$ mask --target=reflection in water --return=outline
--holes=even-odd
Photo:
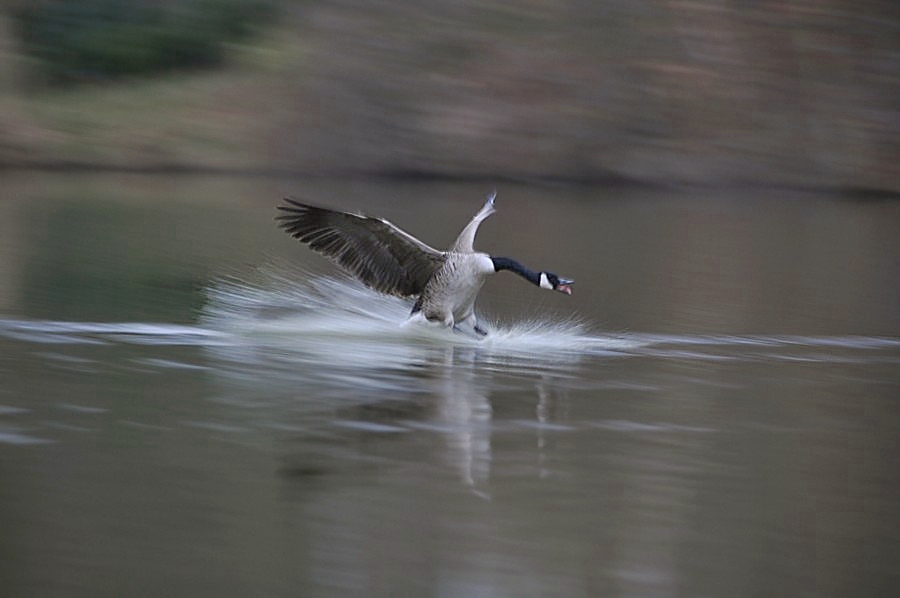
[[[799,491],[821,474],[791,456],[813,432],[826,441],[865,432],[866,411],[882,409],[892,381],[878,368],[897,368],[900,340],[874,337],[756,337],[629,335],[590,335],[573,326],[547,323],[511,328],[495,325],[494,338],[481,342],[442,331],[401,329],[407,306],[341,281],[313,279],[312,285],[216,287],[201,326],[0,320],[0,342],[15,347],[26,371],[36,363],[52,374],[45,383],[58,390],[48,404],[0,400],[0,444],[37,450],[77,446],[102,465],[111,459],[103,444],[123,446],[167,481],[144,512],[89,508],[95,491],[55,465],[59,453],[38,468],[66,476],[65,490],[41,498],[53,512],[81,516],[28,527],[28,537],[41,538],[62,526],[78,538],[122,516],[145,537],[166,543],[166,505],[184,505],[173,497],[185,492],[191,516],[207,523],[188,528],[198,541],[213,539],[245,570],[324,596],[334,591],[487,592],[503,587],[515,594],[554,593],[582,596],[610,593],[665,595],[684,584],[689,594],[733,595],[733,579],[755,579],[749,563],[760,561],[773,573],[755,584],[762,592],[810,587],[810,577],[777,577],[777,563],[766,556],[767,546],[799,542],[817,529],[800,518],[791,537],[771,522],[785,501],[801,514],[807,499]],[[816,390],[844,384],[836,365],[861,369],[883,385],[862,398],[869,406],[845,423],[844,392],[836,391],[834,406],[819,399]],[[158,474],[140,482],[122,461],[101,484],[129,505],[142,505]],[[102,543],[77,558],[128,566]],[[325,289],[334,301],[314,309],[304,302],[310,288]],[[75,557],[59,542],[52,545],[63,577]],[[178,477],[186,459],[209,480],[202,483]],[[164,576],[174,565],[160,557],[143,561]],[[18,474],[25,497],[35,493],[30,475]],[[857,545],[830,544],[831,553],[842,556]],[[887,559],[868,565],[874,574],[884,576]],[[790,558],[812,570],[813,562],[801,554]],[[249,547],[245,525],[263,544]],[[13,499],[10,513],[33,512]],[[119,379],[136,392],[123,398]],[[842,519],[830,517],[832,528],[840,532]],[[877,467],[864,475],[885,476]],[[33,387],[26,396],[44,396]]]
[[[252,390],[260,386],[285,388],[284,400],[300,409],[321,410],[325,397],[329,406],[382,401],[385,394],[428,402],[428,412],[415,419],[405,418],[392,422],[393,428],[355,422],[356,428],[370,431],[409,430],[427,431],[441,435],[446,449],[444,460],[458,471],[462,482],[480,497],[488,498],[491,460],[491,393],[501,372],[535,382],[542,409],[548,409],[549,397],[546,384],[550,371],[576,368],[587,350],[607,351],[640,345],[626,340],[588,336],[581,325],[570,322],[535,322],[510,328],[494,325],[488,339],[476,339],[452,331],[423,325],[404,326],[410,307],[406,301],[378,294],[351,280],[297,276],[292,279],[308,281],[304,284],[269,272],[263,284],[226,283],[212,288],[204,319],[207,328],[238,336],[241,341],[208,347],[218,360],[231,366],[215,368],[229,376],[227,401],[233,404],[259,401]]]
[[[433,424],[442,429],[446,445],[447,461],[458,469],[463,483],[472,489],[475,494],[484,498],[491,497],[488,488],[491,460],[491,446],[490,442],[492,409],[489,400],[489,386],[476,378],[477,355],[473,348],[452,348],[445,351],[442,361],[432,365],[432,375],[437,378],[434,385],[434,413]]]
[[[569,530],[566,548],[595,552],[600,573],[615,589],[627,594],[664,595],[677,586],[680,572],[700,565],[684,563],[683,548],[697,544],[690,530],[707,527],[695,506],[709,502],[708,476],[733,476],[729,457],[716,454],[727,424],[715,418],[702,425],[704,414],[716,413],[723,392],[744,393],[748,385],[730,370],[738,363],[897,363],[897,339],[864,337],[759,337],[635,335],[612,337],[586,334],[581,328],[545,323],[510,329],[495,325],[492,337],[483,343],[442,330],[400,328],[408,308],[402,301],[381,297],[347,281],[314,278],[310,287],[286,281],[283,286],[231,286],[215,290],[205,324],[210,329],[237,334],[241,341],[209,346],[218,363],[216,373],[228,372],[226,398],[233,404],[259,401],[257,388],[283,388],[285,403],[306,413],[304,434],[310,433],[311,412],[338,408],[319,422],[319,433],[339,422],[363,434],[428,434],[427,462],[447,464],[457,472],[457,482],[477,497],[494,500],[493,472],[504,478],[528,470],[536,479],[565,480],[570,476],[602,476],[574,482],[617,517],[596,521],[590,500],[571,505],[565,520],[546,512],[542,517],[564,527],[574,521],[607,527],[608,549],[580,545],[589,538]],[[378,526],[355,515],[361,507],[359,501],[317,492],[303,500],[313,502],[316,520],[310,541],[320,550],[313,575],[328,587],[372,588],[365,573],[386,563],[359,561],[355,542],[368,542]],[[591,418],[570,412],[569,393],[605,389],[642,394],[653,419]],[[511,580],[492,577],[496,554],[485,537],[510,534],[500,520],[456,543],[473,558],[453,565],[452,579],[465,579],[483,590]],[[638,376],[626,381],[575,375],[591,362],[615,356],[661,361],[650,380]],[[347,445],[315,438],[294,454],[294,471],[320,471],[323,463],[340,467],[348,461]],[[596,438],[598,453],[559,460],[560,448],[586,430],[602,430],[604,435],[626,434],[618,441]],[[539,588],[554,577],[528,579],[526,572],[549,566],[523,546],[508,565],[521,574],[522,588]],[[382,448],[379,477],[405,486],[410,458]],[[739,578],[752,574],[740,565],[758,543],[751,534],[751,546],[729,545],[720,558],[707,557]],[[530,453],[520,441],[515,459],[495,447],[510,434],[535,438]],[[554,581],[557,589],[590,596],[590,584],[578,576]],[[506,396],[514,388],[518,403],[530,395],[530,407],[519,416],[494,411],[511,408]],[[397,546],[386,540],[384,544],[408,561],[421,539],[408,539]],[[419,408],[365,408],[368,403],[383,404],[386,395],[418,404]],[[415,513],[428,509],[429,492],[405,499],[406,508]],[[728,526],[735,525],[727,511],[715,506],[709,513]],[[804,587],[802,580],[780,580],[774,587]],[[727,592],[728,585],[704,587],[700,589]],[[456,515],[446,509],[437,524]],[[325,495],[339,506],[324,507]],[[408,440],[403,445],[417,447],[420,441]],[[354,458],[373,458],[366,452]]]
[[[508,213],[511,226],[486,230],[485,245],[516,246],[530,236],[529,260],[568,263],[587,285],[564,306],[541,304],[539,294],[516,295],[514,283],[486,284],[482,307],[520,323],[494,321],[484,342],[438,329],[402,327],[410,306],[347,281],[287,270],[263,274],[256,285],[237,281],[209,285],[210,272],[230,271],[235,263],[265,264],[271,254],[297,256],[296,246],[272,228],[268,202],[229,203],[228,197],[277,197],[281,189],[252,182],[239,194],[230,180],[212,188],[174,180],[151,192],[144,178],[136,186],[154,199],[145,204],[108,197],[127,190],[104,179],[63,200],[43,197],[3,207],[0,241],[0,279],[0,449],[0,579],[10,595],[258,594],[269,595],[842,595],[883,593],[896,581],[898,368],[894,208],[885,204],[777,203],[629,197],[628,201],[582,201],[581,192],[554,190],[553,217],[584,252],[576,257],[540,235],[547,190],[518,189],[524,201]],[[326,197],[363,189],[372,212],[402,211],[409,219],[444,224],[434,213],[468,215],[468,198],[483,189],[384,187],[353,182],[348,189],[324,188]],[[585,321],[524,314],[579,309]],[[596,322],[643,333],[597,333]]]

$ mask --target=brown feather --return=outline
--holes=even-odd
[[[398,296],[412,296],[420,294],[433,274],[445,261],[445,254],[427,245],[385,220],[337,211],[307,204],[292,198],[286,198],[276,207],[281,213],[275,218],[286,232],[319,253],[332,260],[375,290]]]

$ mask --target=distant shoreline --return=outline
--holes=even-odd
[[[855,200],[900,200],[900,190],[884,189],[874,187],[821,185],[742,180],[730,181],[644,181],[611,174],[588,177],[489,175],[448,174],[435,172],[369,171],[317,172],[263,166],[240,168],[210,165],[172,164],[144,165],[121,165],[59,160],[55,161],[0,162],[0,172],[71,174],[123,174],[157,176],[214,176],[248,178],[315,179],[319,180],[340,179],[383,181],[421,181],[471,183],[557,185],[588,187],[640,188],[660,190],[673,189],[724,190],[738,188],[747,190],[790,191],[842,197]]]
[[[646,21],[606,12],[601,6],[549,11],[541,18],[515,10],[498,22],[455,11],[421,28],[418,10],[402,4],[361,3],[352,10],[329,3],[299,9],[245,43],[231,46],[221,67],[57,88],[26,85],[32,64],[14,43],[0,48],[0,170],[295,177],[533,183],[661,189],[792,189],[862,198],[900,198],[900,145],[897,134],[896,75],[883,70],[877,58],[897,50],[891,20],[879,25],[881,35],[862,38],[851,20],[839,19],[825,32],[816,13],[788,16],[775,9],[730,8],[702,2],[680,7],[704,26],[692,28],[661,7],[647,7]],[[537,42],[548,29],[564,33],[547,46]]]

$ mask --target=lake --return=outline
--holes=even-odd
[[[497,213],[482,225],[476,246],[576,280],[572,297],[542,291],[505,272],[487,281],[478,305],[491,333],[484,341],[433,328],[401,327],[411,303],[371,293],[273,226],[274,205],[283,194],[385,217],[435,247],[446,247],[495,187],[485,184],[169,176],[4,173],[0,191],[0,581],[7,596],[46,596],[895,596],[900,586],[900,449],[900,203],[872,198],[842,198],[787,190],[662,190],[498,184]]]

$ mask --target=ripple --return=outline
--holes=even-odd
[[[219,332],[200,327],[163,323],[123,322],[119,323],[0,319],[0,338],[47,344],[101,344],[116,343],[180,345],[207,345],[213,343],[222,336]]]
[[[289,378],[302,367],[303,375],[327,385],[416,391],[416,373],[442,360],[465,367],[525,377],[552,372],[580,378],[584,361],[643,358],[700,362],[786,362],[801,366],[827,363],[866,364],[900,364],[900,339],[894,337],[771,335],[691,335],[597,332],[587,322],[576,319],[541,318],[505,324],[483,316],[482,320],[491,333],[481,340],[438,327],[406,324],[411,302],[375,292],[348,278],[319,277],[304,273],[291,277],[268,271],[257,284],[234,280],[213,282],[206,290],[207,302],[196,325],[149,322],[83,322],[0,319],[0,338],[37,344],[177,346],[201,347],[213,363],[209,365],[155,356],[132,358],[134,365],[151,368],[150,373],[171,370],[216,370],[216,374],[252,383],[261,373]],[[52,351],[37,351],[34,355],[50,362],[91,365],[96,360]]]
[[[398,433],[407,432],[410,430],[403,427],[363,421],[338,420],[332,423],[334,426],[344,428],[366,432],[381,433]]]
[[[65,403],[60,403],[57,408],[64,410],[77,413],[90,414],[98,414],[108,412],[108,409],[100,407],[88,406]]]
[[[0,429],[0,443],[4,444],[21,445],[49,444],[55,442],[55,441],[28,435],[17,429]]]
[[[15,415],[27,413],[31,410],[25,408],[0,405],[0,416],[9,415]]]

